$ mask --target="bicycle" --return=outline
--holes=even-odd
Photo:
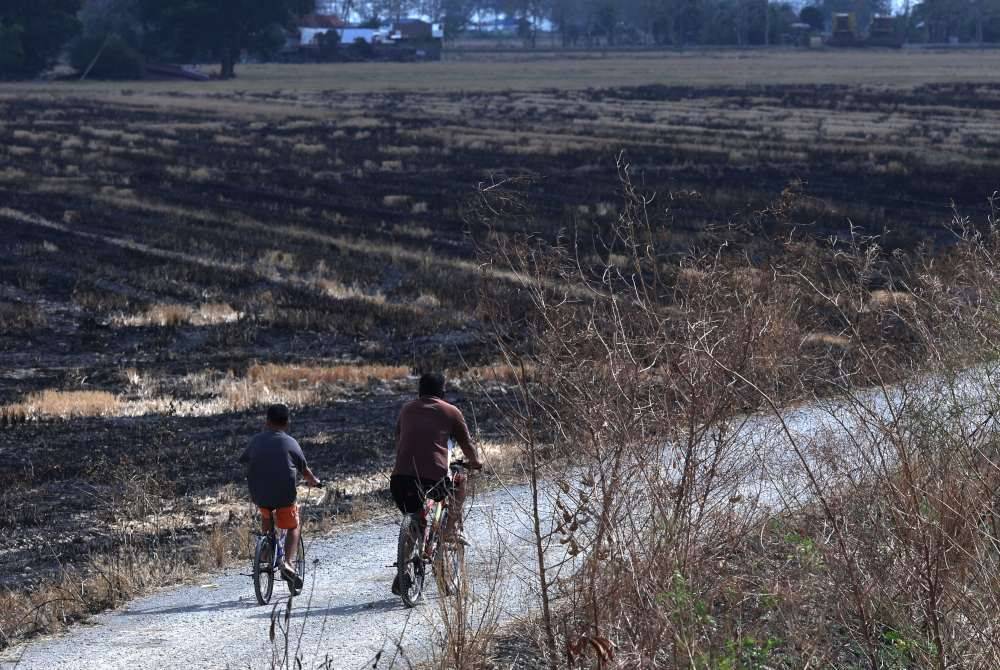
[[[272,596],[275,576],[281,573],[280,567],[284,558],[285,530],[278,530],[272,521],[271,529],[265,533],[256,531],[252,533],[256,538],[252,568],[252,576],[256,599],[260,605],[268,605]],[[300,525],[300,532],[294,568],[299,582],[298,587],[294,580],[286,580],[291,597],[300,595],[304,587],[306,568],[306,554],[304,542],[304,534]],[[275,509],[270,509],[271,519],[276,519]]]
[[[442,541],[442,534],[448,523],[448,500],[455,485],[449,484],[448,496],[440,502],[427,498],[419,512],[404,514],[399,531],[396,567],[400,595],[405,606],[414,608],[422,598],[427,567],[431,566],[437,579],[440,591],[447,595],[460,593],[464,573],[465,547],[460,543],[450,544]],[[466,466],[464,461],[456,461],[450,464],[452,480],[465,476]]]

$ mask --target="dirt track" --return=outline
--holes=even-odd
[[[0,667],[27,669],[98,667],[103,669],[164,668],[262,668],[283,667],[284,641],[279,630],[276,646],[268,640],[272,608],[257,606],[245,567],[206,577],[201,584],[167,590],[135,601],[123,610],[97,616],[90,625],[75,627],[70,633],[10,649],[0,660]],[[329,660],[328,668],[406,667],[406,663],[427,658],[436,639],[440,603],[435,587],[429,583],[427,600],[415,609],[407,609],[388,591],[393,572],[385,566],[392,562],[398,528],[395,517],[357,525],[325,538],[313,539],[307,546],[311,573],[304,595],[294,600],[288,639],[291,658],[299,657],[304,667],[316,667]],[[515,556],[507,583],[509,594],[502,602],[502,617],[509,619],[526,611],[527,588],[518,577],[527,574],[515,558],[531,556],[531,548],[520,539],[526,536],[525,518],[515,501],[527,498],[527,489],[518,487],[477,497],[467,519],[468,531],[476,546],[468,553],[470,573],[480,572],[498,544],[503,543]],[[282,583],[276,583],[274,601],[281,620],[287,597]]]

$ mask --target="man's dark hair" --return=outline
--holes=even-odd
[[[290,415],[288,406],[284,404],[272,404],[267,408],[266,418],[268,422],[276,426],[283,426],[288,424]]]
[[[444,397],[445,379],[442,373],[435,372],[429,372],[421,375],[419,382],[419,396],[424,396],[442,398]]]

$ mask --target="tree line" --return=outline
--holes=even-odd
[[[146,61],[184,63],[214,61],[220,63],[220,75],[225,78],[235,77],[235,66],[243,52],[252,52],[267,58],[285,44],[286,29],[294,26],[296,17],[315,11],[314,0],[4,0],[0,5],[0,78],[32,77],[52,66],[68,48],[71,64],[78,70],[91,72],[95,77],[128,78],[141,76]]]
[[[474,33],[492,17],[503,17],[515,25],[514,34],[531,47],[541,31],[552,30],[564,46],[589,47],[639,44],[678,45],[764,45],[780,43],[803,24],[818,32],[828,29],[833,13],[853,12],[860,27],[866,27],[873,16],[892,12],[891,0],[815,0],[805,6],[770,0],[321,0],[278,0],[4,0],[0,5],[0,78],[32,77],[52,66],[67,49],[73,66],[96,77],[141,77],[144,62],[219,62],[221,77],[235,77],[235,65],[245,52],[266,60],[279,50],[298,17],[318,10],[372,25],[416,15],[444,23],[446,40]],[[906,0],[896,23],[900,38],[913,42],[1000,42],[1000,0]]]

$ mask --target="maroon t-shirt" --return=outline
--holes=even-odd
[[[416,477],[420,479],[437,481],[448,475],[448,441],[450,437],[461,448],[467,459],[474,460],[476,456],[464,418],[459,409],[441,399],[432,397],[421,397],[405,404],[400,412],[396,428],[397,449],[395,466],[392,474]]]

